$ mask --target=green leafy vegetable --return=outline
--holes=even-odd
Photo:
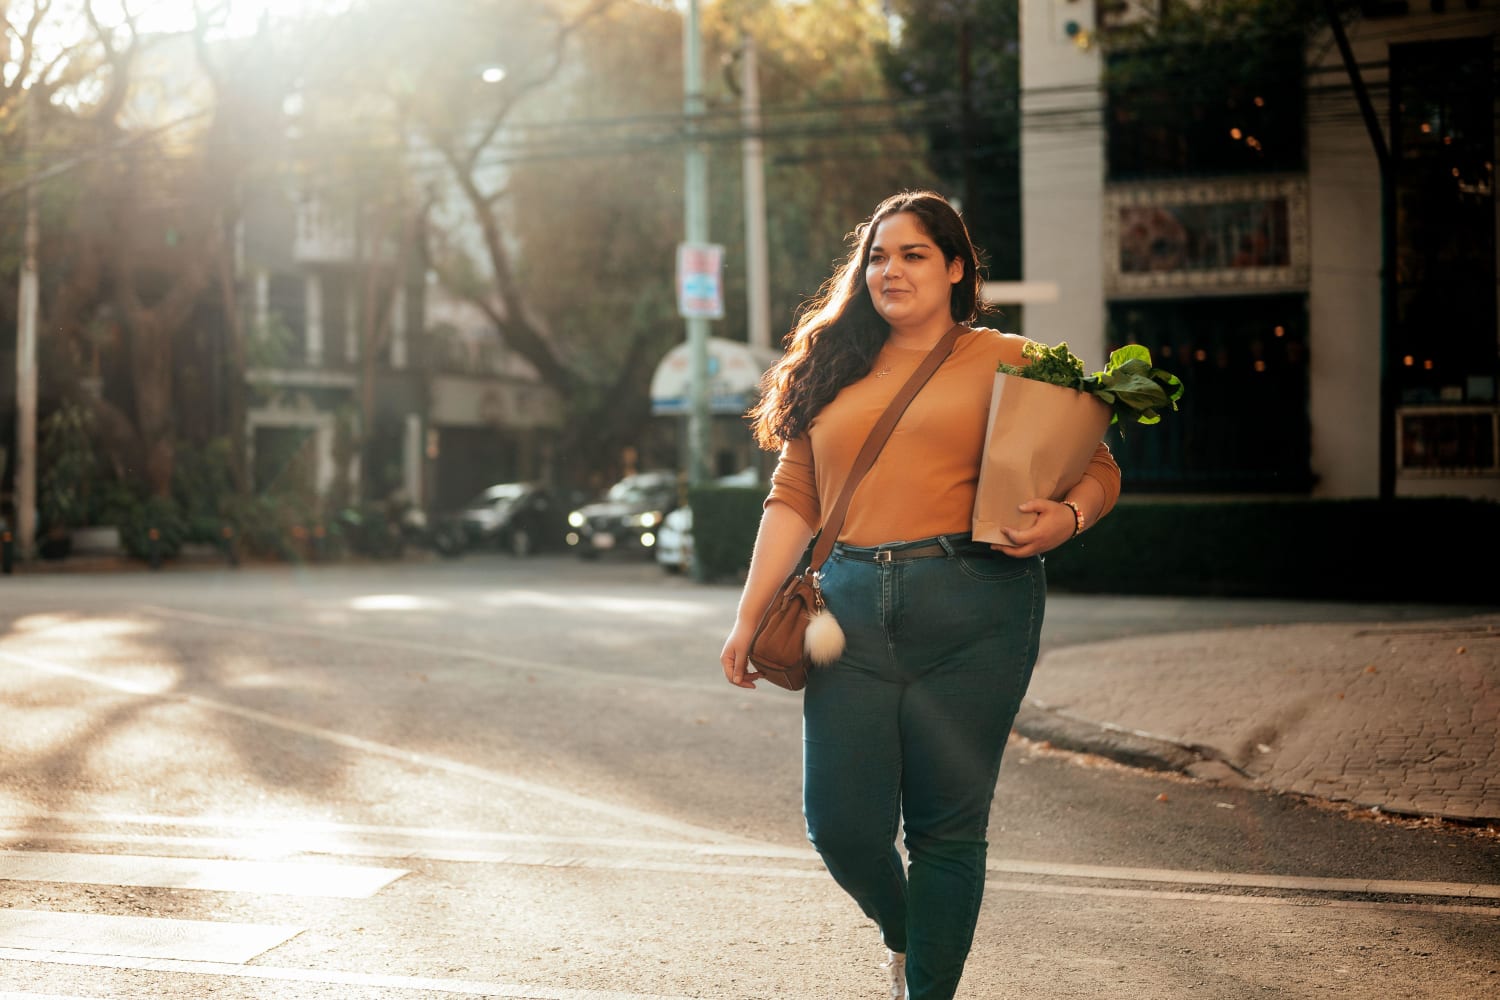
[[[1093,394],[1111,408],[1111,424],[1124,420],[1148,425],[1158,423],[1166,409],[1178,410],[1177,401],[1183,393],[1183,385],[1177,377],[1153,365],[1149,350],[1141,345],[1128,345],[1113,352],[1104,370],[1085,375],[1082,360],[1070,351],[1065,341],[1052,348],[1033,341],[1023,346],[1023,353],[1030,363],[1021,367],[1000,363],[997,370],[1004,374],[1026,378]]]

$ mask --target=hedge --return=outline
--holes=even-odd
[[[1093,594],[1380,601],[1500,606],[1500,503],[1462,498],[1399,498],[1392,500],[1253,499],[1217,501],[1168,500],[1122,501],[1107,518],[1045,557],[1049,587],[1056,591]],[[701,487],[691,492],[695,539],[704,580],[738,579],[747,567],[765,493],[764,488]]]
[[[766,491],[765,487],[733,487],[703,486],[690,489],[688,501],[693,513],[693,540],[700,578],[709,581],[740,576],[748,566],[759,524]]]

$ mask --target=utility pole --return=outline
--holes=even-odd
[[[974,115],[972,91],[972,41],[969,9],[966,4],[959,15],[959,51],[958,55],[960,80],[960,148],[959,153],[961,168],[962,195],[961,210],[972,215],[979,207],[975,188],[975,172],[972,151],[974,143]]]
[[[700,246],[708,242],[706,153],[700,138],[701,120],[706,108],[702,86],[699,28],[699,0],[689,0],[684,27],[684,107],[687,142],[685,154],[685,234],[688,245]],[[691,368],[688,426],[688,470],[690,487],[705,483],[709,478],[707,457],[709,448],[710,416],[708,390],[708,322],[706,318],[690,315],[686,322]]]
[[[17,357],[17,460],[15,478],[16,549],[23,561],[29,560],[33,552],[36,527],[37,445],[37,315],[39,307],[39,288],[37,266],[37,251],[39,236],[36,182],[26,186],[23,255],[18,288]],[[36,98],[34,90],[25,100],[24,147],[29,158],[34,138],[36,109]]]
[[[748,313],[748,342],[752,348],[769,350],[771,346],[769,310],[768,246],[767,237],[763,147],[755,43],[747,31],[742,39],[741,83],[743,138],[743,173]]]

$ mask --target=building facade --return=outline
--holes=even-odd
[[[1027,335],[1049,343],[1067,340],[1091,368],[1122,343],[1141,343],[1186,385],[1181,414],[1112,440],[1135,493],[1319,496],[1448,495],[1500,498],[1497,224],[1494,197],[1496,62],[1500,7],[1494,0],[1368,4],[1344,25],[1349,54],[1326,26],[1308,38],[1258,39],[1194,56],[1141,44],[1113,44],[1130,27],[1161,13],[1156,1],[1022,0],[1022,179],[1026,281],[1056,284],[1057,300],[1026,307]]]

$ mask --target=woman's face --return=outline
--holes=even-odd
[[[951,323],[951,287],[963,278],[964,270],[961,259],[947,261],[913,212],[900,212],[887,217],[877,224],[864,273],[875,310],[894,328],[918,328],[937,319]]]

